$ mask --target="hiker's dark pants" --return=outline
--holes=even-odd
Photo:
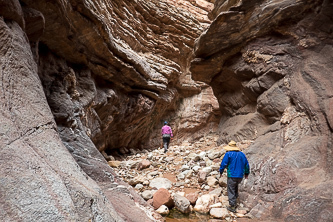
[[[238,186],[240,182],[241,184],[242,178],[234,178],[228,177],[227,180],[227,190],[229,202],[230,207],[231,206],[236,206],[237,202],[238,194]]]
[[[170,137],[163,137],[163,141],[164,151],[166,152],[169,146],[170,141]]]

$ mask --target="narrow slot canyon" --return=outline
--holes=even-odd
[[[160,221],[172,222],[267,221],[333,221],[333,154],[332,149],[333,113],[333,80],[333,2],[328,0],[136,0],[56,0],[52,1],[32,0],[0,0],[0,121],[0,221],[122,221],[137,222]],[[228,211],[227,170],[220,176],[219,168],[226,153],[224,147],[232,140],[247,157],[250,167],[250,175],[240,183],[237,211]],[[168,151],[164,152],[161,131],[165,121],[172,127],[173,136]]]

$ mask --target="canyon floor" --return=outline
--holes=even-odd
[[[157,212],[164,216],[166,221],[217,221],[246,221],[252,218],[250,211],[240,197],[237,212],[233,213],[227,210],[228,202],[226,183],[226,171],[221,178],[218,171],[220,166],[221,161],[225,152],[223,148],[224,144],[217,146],[216,144],[217,136],[208,136],[197,141],[191,144],[185,141],[180,144],[176,144],[171,141],[168,151],[165,154],[163,148],[159,147],[154,150],[137,152],[133,151],[130,155],[117,157],[117,160],[109,161],[109,165],[113,167],[118,175],[125,181],[134,187],[137,192],[154,207]],[[180,206],[176,204],[172,207],[160,206],[162,200],[156,200],[164,197],[158,197],[161,188],[167,189],[174,203],[182,201],[176,199],[184,197],[190,201],[189,210],[184,210],[188,206]],[[250,145],[252,141],[244,141],[237,144],[243,151]],[[242,187],[246,186],[246,182],[244,179],[240,185],[240,194],[242,191]]]

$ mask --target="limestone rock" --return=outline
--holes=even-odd
[[[173,197],[174,204],[177,210],[178,209],[180,212],[185,213],[185,214],[190,212],[190,205],[191,205],[189,200],[183,196],[179,195],[180,194],[175,194]]]
[[[219,185],[222,187],[227,187],[227,177],[223,176],[221,176],[218,181]]]
[[[165,178],[156,178],[152,180],[151,179],[149,186],[152,188],[161,189],[159,188],[170,189],[172,185],[172,183],[169,179]]]
[[[225,208],[212,208],[209,213],[210,213],[211,216],[215,218],[223,219],[229,215],[228,210]]]
[[[167,206],[163,205],[159,207],[156,211],[158,213],[162,215],[168,215],[169,214],[169,210]]]
[[[206,182],[207,180],[207,185],[211,186],[211,187],[217,184],[218,182],[218,181],[215,176],[209,176],[211,177],[207,177]]]
[[[142,192],[141,195],[143,198],[143,199],[148,200],[152,198],[153,196],[153,192],[149,190],[146,190]]]
[[[195,204],[194,210],[199,212],[202,213],[208,213],[210,209],[209,208],[210,205],[214,204],[217,198],[218,197],[214,194],[210,195],[211,194],[205,194],[198,198],[197,202],[196,200],[196,206]]]

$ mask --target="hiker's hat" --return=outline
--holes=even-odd
[[[228,145],[224,147],[223,148],[227,151],[241,151],[240,148],[239,149],[236,145],[236,142],[232,140],[228,143]]]
[[[168,124],[168,122],[166,121],[164,121],[164,124]]]

